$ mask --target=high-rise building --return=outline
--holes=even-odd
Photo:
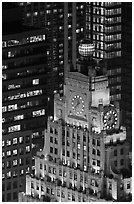
[[[53,88],[54,93],[59,92],[62,96],[63,92],[64,71],[68,68],[68,64],[72,64],[72,66],[76,68],[76,62],[78,55],[77,50],[80,39],[83,37],[83,33],[85,28],[85,23],[84,19],[85,13],[85,3],[83,2],[45,2],[29,2],[25,3],[18,3],[23,9],[23,20],[25,25],[30,25],[37,27],[43,27],[47,35],[47,41],[49,45],[49,49],[47,53],[47,60],[48,68],[51,72],[51,76],[50,81]],[[53,86],[53,81],[57,80],[57,86]]]
[[[126,2],[128,3],[123,2],[122,5],[122,105],[122,116],[123,120],[121,121],[126,125],[128,132],[127,130],[128,136],[127,134],[128,141],[130,141],[131,146],[132,144],[132,3],[130,2]]]
[[[94,54],[94,58],[103,63],[108,72],[109,83],[110,93],[110,100],[113,101],[117,100],[121,100],[121,76],[122,64],[121,59],[122,43],[121,45],[122,37],[122,7],[121,2],[89,2],[91,3],[87,3],[86,14],[86,35],[87,39],[91,39],[95,45],[96,51]]]
[[[69,202],[113,201],[126,201],[131,199],[132,188],[131,173],[129,157],[129,146],[126,140],[126,128],[120,126],[120,111],[118,102],[110,103],[110,96],[108,84],[108,78],[103,69],[103,66],[98,69],[98,65],[92,58],[92,53],[94,52],[94,48],[93,44],[86,41],[81,42],[79,46],[80,58],[77,65],[77,71],[66,72],[64,90],[64,96],[61,98],[59,94],[55,95],[54,106],[54,118],[50,117],[48,120],[47,130],[45,130],[45,142],[43,152],[38,152],[35,158],[35,174],[31,175],[27,175],[26,184],[26,193],[19,193],[19,202],[34,201],[50,201]]]
[[[109,86],[110,90],[110,98],[111,102],[118,100],[120,102],[120,106],[122,113],[122,119],[121,123],[126,126],[127,126],[127,130],[131,129],[132,123],[132,118],[131,114],[132,106],[132,91],[131,93],[132,88],[131,84],[132,80],[132,48],[132,6],[131,2],[124,3],[118,2],[88,2],[86,8],[86,30],[85,35],[87,39],[91,39],[95,46],[96,50],[94,54],[94,58],[98,60],[98,63],[102,63],[105,67],[107,69]]]
[[[2,99],[2,170],[2,179],[3,201],[17,201],[19,191],[25,191],[25,181],[26,173],[32,171],[32,166],[34,166],[34,161],[31,157],[41,148],[43,148],[44,138],[43,132],[47,119],[47,115],[52,115],[49,111],[53,111],[49,107],[49,90],[47,87],[47,80],[51,74],[47,72],[47,41],[44,29],[32,28],[22,26],[19,18],[20,10],[19,8],[12,6],[8,3],[3,5],[2,45],[2,92],[3,90]],[[18,14],[18,18],[14,18],[14,14]]]

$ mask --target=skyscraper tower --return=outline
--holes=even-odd
[[[55,95],[54,106],[54,118],[49,118],[48,123],[47,130],[45,130],[45,144],[42,152],[38,152],[35,158],[35,175],[27,175],[26,193],[19,193],[19,202],[36,201],[54,201],[65,202],[70,201],[81,202],[115,200],[115,201],[128,200],[131,198],[131,171],[129,168],[129,161],[128,157],[129,147],[126,141],[126,132],[125,128],[120,126],[120,116],[119,103],[117,102],[111,105],[108,83],[108,78],[103,67],[98,68],[92,59],[92,55],[94,51],[94,45],[86,40],[81,42],[79,46],[80,59],[77,65],[77,71],[66,72],[64,88],[64,96],[62,97],[58,94]]]
[[[113,101],[117,100],[120,101],[121,99],[121,76],[122,64],[121,59],[122,43],[121,45],[122,37],[122,3],[120,2],[89,2],[91,3],[87,3],[86,12],[86,37],[87,39],[91,39],[95,45],[95,50],[96,50],[93,56],[99,62],[97,63],[102,62],[107,70],[110,92],[110,100]]]

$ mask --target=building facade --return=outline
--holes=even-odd
[[[130,199],[132,187],[130,163],[129,158],[129,146],[126,140],[126,129],[120,125],[120,111],[118,102],[112,103],[110,101],[110,96],[108,84],[108,78],[103,67],[98,68],[92,59],[92,54],[94,50],[93,44],[89,43],[86,41],[79,45],[80,59],[78,65],[78,72],[67,72],[65,77],[64,96],[55,95],[54,106],[54,118],[50,117],[49,116],[47,130],[45,130],[45,143],[43,151],[37,153],[35,160],[35,174],[26,176],[26,193],[19,193],[19,202],[37,199],[39,201],[70,201],[82,202],[95,201],[118,201]]]
[[[2,99],[2,167],[3,201],[17,201],[19,191],[25,190],[25,181],[26,173],[32,171],[32,166],[34,166],[34,161],[32,158],[36,151],[43,147],[44,137],[43,132],[47,119],[47,115],[50,114],[47,110],[52,110],[49,107],[49,91],[47,88],[47,79],[49,76],[49,72],[47,75],[47,50],[46,35],[43,29],[30,29],[15,22],[3,24],[2,53],[2,92],[3,90]],[[8,29],[10,24],[12,26],[12,30]]]

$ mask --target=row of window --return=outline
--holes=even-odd
[[[2,140],[2,147],[8,146],[15,145],[19,143],[19,144],[23,144],[24,140],[24,137],[19,136],[21,137],[17,138],[13,138],[12,140],[10,139],[5,140],[7,141]],[[29,136],[25,136],[25,141],[26,143],[29,142],[30,138]]]
[[[13,104],[6,106],[2,106],[2,113],[6,112],[11,111],[22,109],[26,108],[40,105],[44,104],[44,99],[42,102],[38,100],[33,100],[35,101],[29,101],[22,103],[20,104],[22,105],[17,104]],[[43,110],[42,108],[40,111]],[[18,115],[14,116],[15,117]],[[17,118],[16,119],[17,121]]]
[[[57,175],[62,176],[65,178],[66,178],[68,173],[69,177],[69,179],[72,179],[76,181],[78,180],[83,183],[84,182],[86,184],[88,184],[88,176],[80,174],[79,176],[77,173],[78,172],[72,171],[70,170],[67,174],[66,170],[64,169],[59,168],[58,172],[57,171],[58,170],[54,167],[49,166],[48,169],[48,173],[50,173],[56,175],[56,172],[59,174]],[[90,182],[92,186],[96,186],[98,185],[96,180],[95,179],[91,179]],[[43,169],[43,165],[41,164],[40,163],[40,167],[41,171]],[[98,167],[99,165],[100,164],[98,160],[97,161]],[[46,170],[46,165],[44,165],[44,170]]]
[[[11,193],[7,193],[6,197],[5,194],[2,194],[2,202],[6,202],[6,201],[10,202],[11,200]],[[18,192],[13,192],[12,194],[13,200],[17,200],[18,198]]]
[[[13,155],[13,156],[17,156],[18,154],[23,155],[25,152],[28,153],[30,152],[30,146],[26,146],[25,148],[21,147],[18,149],[20,150],[16,149],[15,149],[11,151],[12,150],[8,150],[5,152],[4,150],[2,153],[2,158],[6,157],[5,156],[9,157]]]
[[[9,90],[21,88],[21,84],[9,84],[7,88]],[[32,85],[38,85],[39,83],[39,79],[33,79],[32,81]]]
[[[19,165],[21,166],[24,165],[24,158],[20,158],[19,160],[16,159],[12,161],[8,161],[5,163],[6,162],[2,162],[2,169],[7,168],[5,169],[15,167]],[[30,157],[28,158],[27,156],[25,161],[26,165],[29,165],[31,161]]]
[[[45,41],[46,37],[45,35],[36,35],[38,36],[33,36],[21,39],[22,40],[12,39],[7,41],[3,41],[2,43],[2,47],[5,48],[6,47],[17,46],[31,43],[36,42]]]
[[[24,170],[22,169],[18,171],[18,169],[14,169],[16,170],[9,171],[5,174],[6,173],[2,173],[2,179],[6,179],[4,178],[10,179],[12,177],[16,177],[24,175]],[[27,174],[30,170],[30,169],[28,166],[26,169],[25,167],[25,171]],[[23,164],[22,163],[22,165],[23,165]]]
[[[43,91],[42,93],[42,89],[38,90],[29,91],[26,93],[19,93],[14,95],[8,96],[7,100],[8,98],[8,102],[9,101],[18,99],[23,98],[35,96],[40,95],[42,95]]]

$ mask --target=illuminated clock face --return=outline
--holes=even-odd
[[[79,116],[83,114],[84,112],[84,107],[85,109],[84,102],[84,101],[82,97],[78,95],[75,95],[72,99],[71,104],[72,102],[72,109],[75,113],[75,114]]]
[[[117,114],[116,110],[112,109],[114,110],[111,110],[107,111],[104,115],[103,122],[104,120],[104,125],[105,129],[110,130],[114,128],[115,128],[115,127],[117,123],[118,117],[117,119]]]

